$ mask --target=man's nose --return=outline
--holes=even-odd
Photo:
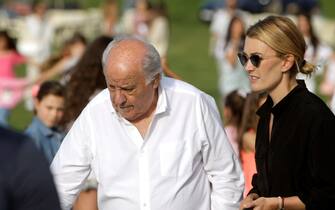
[[[126,101],[126,97],[125,96],[122,92],[121,90],[115,90],[113,97],[114,102],[116,105],[120,105],[124,103]]]

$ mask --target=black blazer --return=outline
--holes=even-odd
[[[44,157],[37,149],[31,140],[21,134],[0,127],[0,210],[60,210],[60,206],[52,176],[51,175],[48,164]]]

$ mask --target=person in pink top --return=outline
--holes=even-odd
[[[0,125],[8,126],[8,117],[10,113],[10,110],[14,108],[21,99],[22,97],[23,88],[27,85],[27,81],[21,78],[17,78],[15,74],[15,66],[19,64],[23,63],[27,60],[17,52],[14,40],[10,37],[7,31],[0,31]]]
[[[244,106],[245,100],[245,94],[237,90],[233,91],[227,95],[224,101],[223,114],[225,127],[224,128],[230,142],[234,151],[238,156],[239,154],[238,135],[241,124]]]

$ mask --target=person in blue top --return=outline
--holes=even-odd
[[[25,131],[25,133],[33,139],[37,146],[44,154],[50,165],[53,159],[53,158],[57,152],[64,137],[65,133],[60,129],[59,124],[64,112],[65,94],[65,89],[59,82],[55,81],[47,81],[42,83],[35,99],[35,116],[31,123]]]

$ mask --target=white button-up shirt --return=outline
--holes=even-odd
[[[113,108],[108,90],[104,90],[93,99],[85,108],[65,138],[51,166],[62,205],[66,210],[71,207],[85,179],[92,169],[95,173],[98,184],[98,205],[100,210],[224,210],[237,209],[243,193],[244,181],[238,160],[230,144],[222,127],[220,117],[213,98],[184,82],[163,77],[160,84],[158,102],[153,119],[144,139],[135,126],[120,116]]]

